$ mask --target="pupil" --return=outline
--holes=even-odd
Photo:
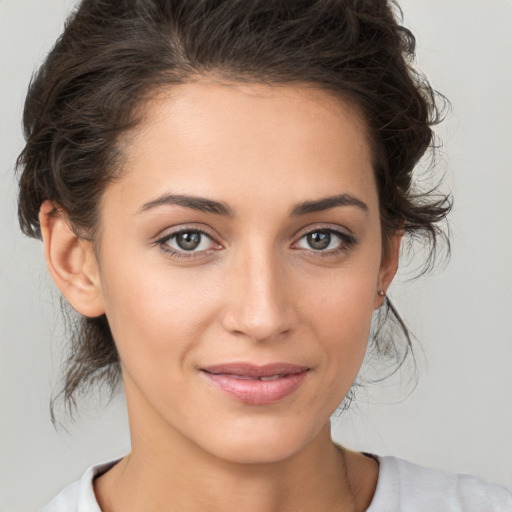
[[[192,250],[198,247],[201,241],[201,234],[196,232],[186,232],[176,235],[176,241],[177,245],[182,249],[188,251]]]
[[[328,247],[331,241],[331,237],[330,233],[324,232],[315,232],[307,235],[307,240],[310,247],[316,250],[320,250],[324,249]]]

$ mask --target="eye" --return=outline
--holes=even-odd
[[[296,245],[296,248],[310,250],[317,252],[326,252],[330,253],[346,249],[355,243],[353,236],[331,229],[318,229],[307,233],[300,238]]]
[[[157,241],[164,250],[174,254],[179,253],[196,253],[209,250],[213,248],[215,244],[211,237],[202,231],[189,229],[173,233]]]

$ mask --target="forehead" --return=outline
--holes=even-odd
[[[122,177],[115,186],[129,195],[130,190],[148,198],[162,192],[196,194],[207,196],[223,195],[225,200],[251,198],[259,193],[270,198],[279,197],[290,202],[322,196],[374,188],[374,178],[366,127],[357,108],[328,92],[307,86],[225,83],[203,81],[170,87],[161,91],[145,104],[141,123],[125,139],[122,149],[125,159]]]

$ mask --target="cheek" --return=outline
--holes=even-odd
[[[200,280],[190,276],[190,273],[173,271],[164,265],[142,265],[133,260],[124,259],[115,265],[104,269],[104,281],[108,283],[104,293],[106,314],[121,358],[125,366],[130,365],[143,366],[163,364],[167,367],[179,365],[198,341],[202,332],[211,321],[215,314],[212,307],[218,302],[214,287],[197,287]]]
[[[306,340],[312,360],[317,361],[316,384],[305,408],[315,412],[316,416],[324,420],[333,413],[347,395],[359,371],[365,355],[369,335],[373,306],[375,282],[371,275],[362,275],[353,271],[341,272],[325,281],[325,287],[314,287],[315,292],[306,294],[301,307],[302,325],[307,329]]]
[[[300,285],[302,292],[298,288],[297,293],[302,295],[308,301],[304,309],[314,311],[314,315],[318,320],[318,324],[326,329],[346,333],[366,332],[373,312],[379,271],[379,260],[371,252],[367,254],[362,254],[360,258],[354,258],[356,262],[324,274],[312,275],[307,282]],[[307,295],[303,290],[308,290]]]
[[[312,335],[322,342],[325,359],[324,363],[329,369],[330,378],[352,382],[360,368],[366,349],[370,331],[370,326],[374,308],[376,281],[378,272],[378,268],[373,272],[368,272],[366,266],[366,272],[357,272],[354,268],[342,271],[325,282],[323,287],[314,287],[313,292],[307,294],[307,301],[302,308],[308,318],[307,323],[313,331]]]
[[[319,331],[317,335],[320,339],[324,339],[329,353],[332,358],[330,362],[333,366],[343,366],[343,372],[355,376],[363,359],[366,349],[369,335],[372,312],[372,301],[367,297],[362,297],[363,301],[359,302],[357,297],[353,295],[349,297],[344,296],[335,300],[328,301],[328,305],[318,312],[318,320],[316,324]]]

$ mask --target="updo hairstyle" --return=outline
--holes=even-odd
[[[429,264],[441,231],[439,226],[450,209],[450,199],[434,191],[418,191],[413,181],[413,170],[434,140],[432,128],[441,118],[445,99],[433,91],[426,79],[412,68],[416,41],[409,30],[400,25],[401,13],[397,5],[389,0],[82,0],[69,17],[63,33],[32,80],[27,95],[23,120],[26,145],[18,159],[19,183],[19,219],[22,231],[30,237],[41,238],[38,214],[42,202],[49,198],[67,216],[77,236],[95,243],[100,220],[98,203],[107,185],[123,175],[121,136],[141,122],[145,102],[162,88],[213,76],[229,82],[308,85],[323,89],[354,105],[364,118],[371,144],[374,170],[378,186],[384,249],[388,238],[399,229],[430,246],[427,258]],[[61,394],[67,404],[74,405],[76,397],[94,384],[105,384],[114,391],[120,375],[119,359],[106,317],[86,318],[67,313],[72,326],[71,341]],[[377,353],[397,359],[400,365],[410,348],[410,334],[387,298],[370,342]],[[385,318],[399,329],[383,328]],[[400,336],[404,347],[398,349]]]

